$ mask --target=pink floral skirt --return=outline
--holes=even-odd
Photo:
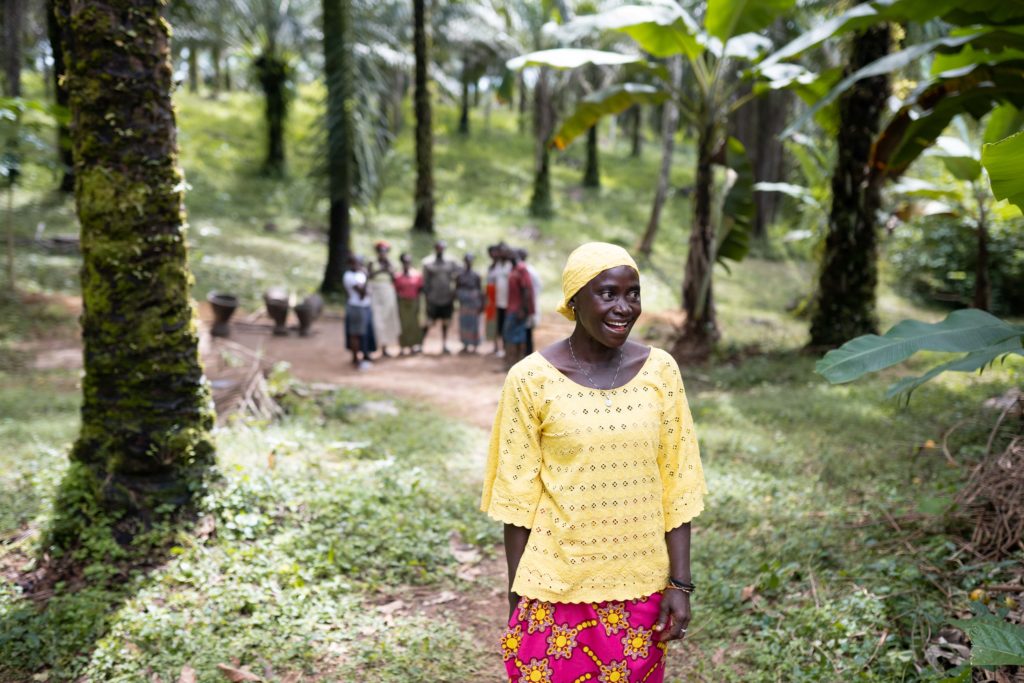
[[[666,646],[659,642],[653,628],[658,616],[661,594],[657,593],[642,599],[619,602],[611,601],[594,604],[551,603],[522,597],[500,642],[510,683],[662,683],[664,676],[664,655]]]

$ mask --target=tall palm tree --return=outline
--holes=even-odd
[[[328,159],[327,164],[330,206],[329,214],[328,257],[321,289],[324,293],[338,293],[343,290],[342,279],[351,248],[351,222],[350,218],[352,146],[353,127],[349,104],[352,96],[351,11],[351,0],[322,0],[323,42],[327,91],[327,126],[328,138],[327,151]]]
[[[878,228],[876,214],[880,206],[881,178],[872,174],[869,162],[873,142],[879,130],[889,92],[889,76],[883,74],[860,81],[842,96],[839,102],[840,123],[838,129],[836,166],[832,179],[832,202],[811,325],[811,346],[835,347],[861,334],[878,333],[878,320],[875,308],[875,293],[878,277]],[[847,69],[851,73],[885,56],[890,48],[891,32],[887,22],[860,31],[853,39]]]
[[[168,25],[162,19],[162,0],[58,0],[58,15],[70,40],[65,44],[76,176],[76,206],[81,227],[84,369],[81,431],[70,454],[106,506],[150,514],[163,505],[185,505],[213,463],[211,398],[199,359],[195,309],[189,298],[190,280],[183,206],[183,176],[177,164],[176,124],[171,98],[172,80]]]
[[[415,87],[414,96],[414,108],[416,120],[415,140],[417,176],[414,196],[415,214],[412,230],[417,232],[434,233],[434,203],[432,111],[429,89],[428,72],[430,61],[430,46],[428,10],[425,0],[413,0],[414,18]]]
[[[2,16],[2,22],[4,45],[2,50],[4,75],[6,88],[4,93],[9,97],[21,97],[21,66],[23,58],[21,40],[24,21],[24,0],[4,0]]]
[[[62,35],[61,23],[57,13],[59,4],[54,0],[48,0],[46,9],[48,37],[54,62],[53,70],[55,99],[57,105],[65,109],[69,106],[69,98],[67,86],[64,78],[66,71],[66,60],[63,47],[65,40]],[[62,119],[58,124],[58,152],[59,162],[63,172],[60,187],[61,192],[69,193],[74,190],[74,179],[72,150],[69,127]]]
[[[265,98],[265,116],[267,135],[266,155],[262,170],[269,175],[280,175],[285,171],[286,153],[284,136],[290,102],[290,83],[293,72],[293,54],[303,52],[309,37],[305,27],[311,25],[312,0],[234,0],[233,16],[238,39],[255,53],[253,68]]]

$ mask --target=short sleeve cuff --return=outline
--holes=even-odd
[[[500,498],[495,494],[488,503],[481,506],[481,510],[494,520],[502,523],[532,529],[536,510],[536,506],[527,507],[516,501]]]
[[[668,532],[680,526],[689,522],[704,510],[704,490],[697,489],[675,497],[670,501],[666,501],[664,508],[665,524],[665,531]]]

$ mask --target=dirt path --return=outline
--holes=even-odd
[[[337,316],[329,316],[315,323],[311,337],[300,337],[294,330],[286,338],[271,335],[271,322],[263,315],[243,315],[232,327],[231,340],[262,352],[270,360],[288,362],[294,375],[304,381],[345,385],[421,400],[445,414],[484,429],[490,429],[504,375],[503,360],[489,353],[441,355],[440,326],[428,333],[422,355],[378,359],[369,370],[361,371],[352,368],[349,354],[344,348],[343,321]],[[535,332],[536,345],[540,348],[569,333],[572,329],[567,321],[553,316]],[[205,353],[216,352],[218,342],[205,334],[209,324],[209,311],[203,306],[202,311]],[[457,340],[457,330],[451,329],[447,346],[454,350],[462,347]],[[484,348],[490,352],[493,344],[485,342]]]

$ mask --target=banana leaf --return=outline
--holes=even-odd
[[[1009,104],[1003,104],[993,110],[986,125],[983,137],[983,143],[989,144],[997,142],[1024,129],[1024,110]]]
[[[642,57],[635,55],[626,55],[620,53],[588,49],[568,48],[559,48],[533,52],[510,59],[506,63],[506,67],[511,70],[516,71],[528,66],[546,66],[558,69],[574,69],[588,64],[599,65],[618,65],[644,61]]]
[[[1022,36],[1014,31],[996,29],[994,30],[977,30],[965,35],[947,36],[913,45],[901,51],[889,54],[863,67],[840,81],[827,95],[812,106],[783,132],[784,137],[801,128],[822,108],[829,105],[856,83],[866,78],[892,73],[936,52],[947,52],[961,49],[965,45],[969,44],[985,50],[997,50],[1021,45]]]
[[[751,226],[756,210],[753,196],[754,176],[752,166],[743,144],[736,138],[730,136],[726,142],[726,165],[735,172],[736,176],[724,199],[720,229],[721,234],[716,253],[716,261],[728,269],[727,260],[739,262],[748,254],[750,246]]]
[[[1024,211],[1024,132],[1020,132],[1001,141],[983,146],[981,160],[989,175],[994,196],[998,199],[1006,199]]]
[[[874,173],[890,178],[900,176],[912,162],[942,134],[954,116],[966,112],[979,119],[1000,102],[1024,106],[1024,59],[994,64],[982,64],[943,74],[925,84],[912,94],[877,138],[872,150],[871,166]]]
[[[708,33],[724,42],[741,34],[761,31],[771,25],[776,18],[793,7],[795,0],[708,0],[705,21],[705,28]]]
[[[964,309],[951,312],[944,321],[932,324],[914,320],[901,321],[884,335],[862,335],[829,352],[816,364],[815,371],[834,384],[849,382],[862,376],[900,363],[919,351],[961,352],[968,353],[982,350],[1016,337],[1024,336],[1024,326],[1011,324],[979,309]]]
[[[933,18],[943,16],[957,10],[958,6],[963,4],[961,0],[878,0],[871,2],[858,4],[841,14],[819,24],[784,46],[764,60],[761,64],[766,66],[793,58],[833,37],[861,29],[883,21],[891,21],[923,23]],[[968,22],[970,24],[991,24],[995,22],[981,20]],[[1003,3],[1006,0],[986,0]]]
[[[626,33],[646,52],[658,58],[682,54],[693,60],[703,52],[700,28],[691,15],[674,2],[661,2],[648,6],[626,5],[593,15],[580,16],[567,23],[559,32],[568,39],[577,39],[589,33],[611,30]]]
[[[551,144],[559,149],[563,149],[574,139],[587,131],[604,116],[615,115],[639,104],[660,104],[670,97],[668,92],[655,86],[633,83],[624,83],[601,89],[590,94],[579,103],[571,116],[566,119],[553,138]]]
[[[904,378],[890,386],[885,397],[890,398],[905,395],[908,402],[911,393],[918,387],[942,373],[947,371],[964,372],[971,372],[983,370],[999,358],[1013,353],[1024,355],[1020,335],[969,353],[959,358],[941,364],[918,376]]]

